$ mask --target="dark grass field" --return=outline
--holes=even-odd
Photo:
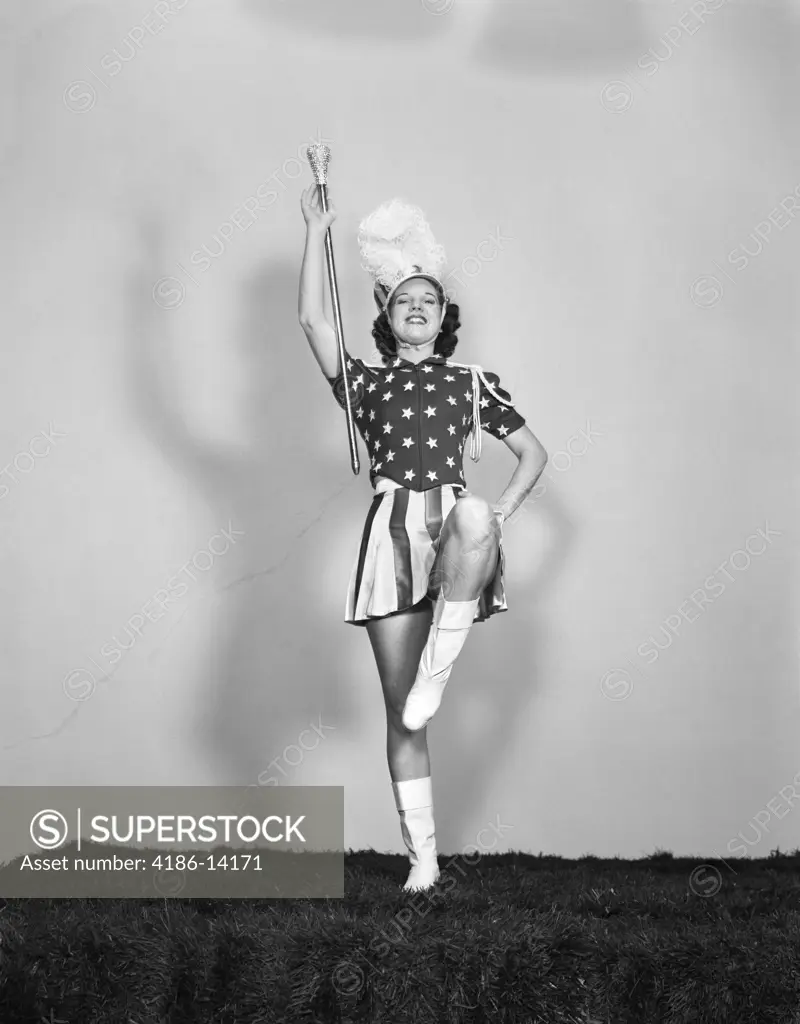
[[[439,858],[444,875],[430,896],[401,894],[408,864],[405,857],[368,852],[346,854],[344,900],[0,900],[0,1023],[5,1024],[244,1024],[378,1021],[393,1024],[520,1022],[527,1024],[623,1024],[713,1022],[736,1024],[800,1024],[800,850],[789,856],[775,851],[768,859],[701,862],[660,854],[638,861],[558,858],[511,854],[482,856],[474,867],[461,858]]]

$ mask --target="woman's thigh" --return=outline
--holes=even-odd
[[[438,592],[440,586],[445,599],[460,589],[458,583],[469,584],[474,582],[474,577],[479,576],[488,580],[494,575],[499,557],[500,531],[488,505],[484,500],[471,495],[459,498],[446,516],[441,528],[430,576],[431,589]]]
[[[377,665],[387,711],[395,715],[401,715],[408,694],[415,680],[420,659],[427,640],[432,619],[432,605],[426,597],[412,609],[366,622],[366,627]]]

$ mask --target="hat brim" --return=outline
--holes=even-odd
[[[421,278],[429,281],[434,284],[441,300],[443,304],[447,304],[447,295],[443,285],[436,277],[425,273],[417,271],[409,274],[397,281],[391,289],[387,290],[384,285],[376,284],[374,291],[374,296],[376,303],[381,310],[387,309],[391,299],[401,285],[412,279]]]

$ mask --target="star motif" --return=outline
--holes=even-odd
[[[506,436],[504,435],[508,433],[508,428],[503,425],[502,425],[498,428],[497,432],[501,437]]]
[[[498,405],[488,388],[474,391],[471,368],[454,365],[441,357],[432,356],[420,363],[413,363],[398,355],[371,369],[361,360],[353,358],[346,359],[351,405],[368,452],[373,476],[385,466],[388,473],[411,489],[441,486],[439,478],[465,488],[463,462],[471,437],[474,443],[475,431],[482,426],[475,407],[488,412]],[[418,467],[410,450],[418,445],[424,446],[430,454],[422,457],[422,467]],[[489,431],[497,438],[506,438],[510,427],[497,422]],[[429,401],[417,405],[413,391],[416,385]],[[413,425],[414,416],[425,417],[430,434],[422,431],[422,420]],[[439,402],[446,402],[439,424],[429,422],[440,413]],[[458,388],[459,373],[467,376],[462,385],[463,405]],[[375,396],[356,407],[357,397],[365,394]],[[440,383],[455,384],[455,388],[439,388]],[[411,405],[402,409],[403,396]],[[403,421],[409,434],[404,437]],[[421,371],[428,376],[420,379]],[[398,409],[401,421],[398,429]]]

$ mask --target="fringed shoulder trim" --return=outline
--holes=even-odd
[[[466,368],[477,372],[486,388],[492,396],[504,405],[514,408],[515,404],[508,399],[502,397],[487,380],[483,368],[477,364],[466,364],[453,361],[448,359],[446,364],[454,366]]]

